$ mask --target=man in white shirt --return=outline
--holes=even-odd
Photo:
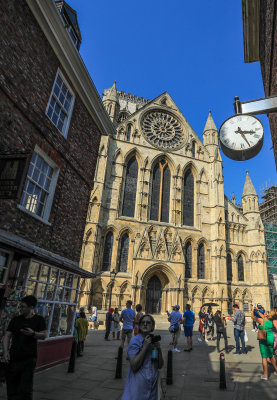
[[[91,306],[91,319],[90,324],[91,322],[91,328],[89,329],[94,330],[95,328],[95,323],[97,320],[97,307],[95,306]]]

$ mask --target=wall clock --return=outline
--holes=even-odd
[[[219,130],[219,136],[222,152],[228,157],[234,160],[241,161],[247,160],[252,158],[258,154],[262,148],[264,135],[264,128],[260,120],[256,117],[243,114],[245,115],[236,115],[231,117],[224,121]]]

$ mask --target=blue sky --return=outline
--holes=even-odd
[[[77,11],[79,24],[83,38],[80,53],[93,80],[100,94],[116,80],[118,89],[130,93],[150,99],[154,98],[165,91],[169,93],[189,122],[201,140],[209,109],[211,109],[213,118],[218,129],[224,120],[233,114],[233,96],[239,96],[241,101],[245,101],[264,97],[263,86],[259,63],[245,64],[243,56],[243,42],[241,0],[226,1],[218,0],[200,0],[196,2],[185,0],[143,0],[139,1],[125,0],[104,0],[100,2],[89,0],[68,0],[69,5]],[[251,160],[240,162],[233,161],[222,155],[224,170],[225,193],[230,199],[233,190],[239,203],[245,179],[245,171],[249,170],[250,176],[258,194],[265,185],[271,183],[277,184],[276,171],[267,116],[260,116],[265,128],[264,146],[259,155]]]

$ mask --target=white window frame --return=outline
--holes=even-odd
[[[50,225],[48,221],[51,210],[52,205],[58,178],[59,173],[59,169],[52,159],[45,153],[44,153],[42,149],[36,145],[33,153],[37,153],[53,170],[53,174],[49,188],[48,192],[49,192],[46,203],[43,215],[42,217],[31,211],[26,209],[23,205],[19,204],[18,207],[21,210],[25,212],[39,220]],[[30,180],[27,174],[26,179],[26,180]],[[22,195],[21,197],[20,201],[21,203]],[[26,182],[25,180],[24,184],[24,186]]]
[[[70,86],[68,82],[64,76],[61,70],[58,68],[54,81],[52,88],[47,105],[45,113],[47,117],[51,122],[65,138],[67,138],[68,132],[69,127],[73,110],[75,101],[75,95]],[[54,123],[47,113],[50,106],[50,101],[51,103],[52,96],[62,109],[67,116],[61,132],[59,129]],[[67,88],[72,97],[72,99],[68,112],[66,111],[57,98],[54,92],[54,90],[58,76],[60,77],[60,78]]]

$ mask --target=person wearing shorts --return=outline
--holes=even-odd
[[[120,317],[120,322],[124,322],[123,323],[121,338],[121,347],[124,348],[124,344],[127,336],[127,341],[128,345],[130,341],[131,340],[134,326],[134,322],[136,317],[136,315],[135,311],[131,308],[132,304],[132,300],[128,300],[126,304],[126,309],[123,310]]]
[[[182,320],[182,315],[179,311],[180,307],[179,305],[175,305],[174,307],[173,305],[173,311],[169,314],[168,319],[170,323],[169,331],[172,333],[173,344],[173,348],[172,351],[175,352],[179,353],[180,351],[177,347],[178,341],[180,334],[181,329],[180,324]]]
[[[187,348],[183,350],[186,351],[191,351],[193,342],[192,344],[193,327],[195,320],[195,314],[189,309],[191,309],[191,305],[189,304],[187,304],[185,313],[183,315],[183,319],[184,333],[187,339]]]
[[[90,322],[91,328],[89,329],[94,330],[95,328],[95,323],[97,320],[97,307],[95,306],[91,306],[91,317]]]

